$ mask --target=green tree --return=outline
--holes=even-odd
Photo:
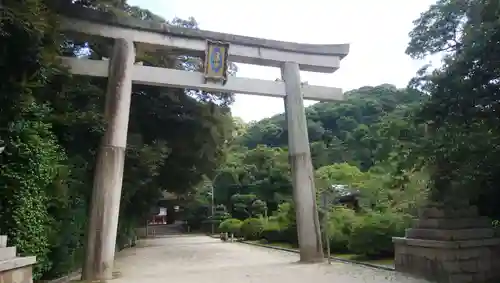
[[[2,187],[0,206],[2,223],[0,229],[9,235],[10,243],[17,245],[20,252],[26,255],[36,254],[39,262],[35,271],[36,277],[53,278],[78,268],[82,255],[88,206],[92,184],[96,150],[104,129],[102,113],[106,86],[106,80],[69,76],[58,64],[57,56],[87,56],[93,60],[108,57],[109,41],[95,38],[85,43],[69,35],[60,38],[54,10],[69,5],[81,5],[111,13],[119,17],[131,17],[196,29],[197,25],[195,19],[167,21],[149,11],[130,6],[124,0],[76,1],[67,0],[55,1],[36,0],[30,1],[7,0],[2,2],[0,69],[3,79],[0,83],[0,138],[7,146],[2,156],[0,183]],[[231,137],[229,106],[233,100],[232,94],[224,93],[192,92],[168,88],[134,86],[133,91],[119,227],[119,237],[128,237],[134,227],[142,223],[164,190],[188,195],[205,175],[212,175],[224,159],[226,143]],[[198,70],[201,61],[160,51],[139,53],[137,58],[147,65]],[[24,221],[25,227],[19,227],[19,221]],[[231,74],[237,70],[231,65]]]
[[[240,233],[241,227],[243,223],[241,220],[237,219],[228,219],[220,223],[219,230],[222,232],[229,233],[235,235],[239,235]]]
[[[496,187],[499,169],[496,157],[500,134],[496,94],[499,72],[498,64],[500,32],[498,18],[500,11],[500,2],[487,0],[471,1],[463,1],[441,0],[432,6],[415,21],[415,26],[410,34],[411,38],[407,53],[416,58],[421,58],[438,53],[445,54],[442,67],[435,70],[422,70],[419,77],[413,80],[412,85],[428,92],[430,98],[421,111],[419,116],[422,121],[428,124],[428,142],[425,147],[426,151],[426,161],[430,170],[431,189],[430,196],[433,200],[444,201],[452,196],[451,201],[455,203],[460,199],[471,199],[474,203],[479,204],[482,213],[496,218],[500,218],[500,211],[497,204],[498,194]]]
[[[235,218],[242,220],[253,217],[263,216],[266,213],[267,209],[266,203],[258,199],[256,195],[250,194],[243,195],[241,194],[236,194],[231,197],[231,215]]]
[[[354,166],[344,163],[340,164],[335,164],[327,166],[322,167],[316,170],[316,176],[318,180],[318,185],[323,187],[319,190],[328,190],[331,185],[347,185],[355,187],[360,185],[360,183],[364,181],[365,177],[364,173],[360,171],[358,167]]]
[[[379,149],[381,141],[378,133],[379,125],[392,114],[394,122],[408,114],[403,110],[409,108],[413,105],[418,105],[425,99],[420,92],[409,89],[398,89],[390,85],[381,85],[376,87],[365,87],[345,93],[347,100],[342,103],[318,103],[306,108],[309,138],[313,157],[313,166],[317,168],[335,163],[341,163],[345,162],[356,165],[364,172],[385,157]],[[250,124],[245,134],[235,141],[251,149],[261,145],[266,145],[270,147],[285,147],[288,142],[285,117],[282,113],[273,117]],[[385,148],[391,148],[388,143]]]

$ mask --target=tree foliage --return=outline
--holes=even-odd
[[[106,80],[71,76],[59,64],[57,56],[86,56],[92,59],[109,58],[110,40],[93,39],[83,42],[69,34],[61,38],[56,13],[51,9],[63,5],[80,5],[108,12],[120,17],[132,17],[196,29],[198,23],[192,18],[167,21],[149,11],[128,5],[124,0],[70,1],[28,0],[24,1],[2,0],[0,30],[0,71],[3,78],[0,82],[0,139],[7,149],[1,156],[1,173],[0,231],[9,235],[10,244],[16,245],[22,255],[37,255],[36,277],[50,278],[65,274],[79,267],[81,260],[96,153],[104,128],[103,114]],[[135,227],[142,224],[165,190],[181,194],[190,192],[206,175],[212,175],[219,166],[225,153],[226,141],[230,140],[232,128],[228,106],[234,101],[231,93],[213,93],[147,86],[134,86],[133,90],[119,223],[119,240],[131,236]],[[137,60],[147,65],[192,70],[201,68],[201,60],[162,51],[138,54]],[[231,72],[237,71],[232,65]]]
[[[499,138],[498,100],[497,96],[500,71],[498,61],[500,34],[500,26],[498,19],[500,12],[500,2],[485,0],[471,1],[447,1],[441,0],[434,5],[415,22],[416,26],[410,34],[413,38],[406,52],[415,57],[429,55],[440,52],[445,54],[442,67],[423,74],[419,80],[431,98],[423,107],[417,117],[429,125],[429,134],[426,149],[427,162],[432,169],[431,174],[432,185],[431,197],[436,200],[441,200],[450,196],[458,196],[466,200],[470,199],[479,206],[483,213],[498,219],[500,212],[496,203],[498,192],[496,188],[499,168],[496,160]],[[458,199],[447,200],[456,204]]]
[[[309,139],[311,143],[311,151],[314,167],[317,168],[335,163],[347,163],[358,166],[363,171],[368,169],[378,162],[386,159],[400,136],[409,140],[416,135],[417,129],[408,129],[409,121],[405,117],[410,116],[414,109],[425,99],[420,92],[403,89],[398,89],[391,85],[382,85],[375,87],[365,87],[345,93],[347,102],[342,103],[334,102],[318,103],[306,109]],[[238,139],[241,144],[249,148],[253,148],[260,144],[272,147],[283,147],[287,145],[288,132],[284,115],[281,114],[252,124],[248,127],[247,132]],[[386,135],[384,131],[392,130],[392,135]]]

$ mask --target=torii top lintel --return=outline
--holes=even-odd
[[[229,60],[235,62],[278,67],[284,62],[297,62],[302,70],[328,73],[336,71],[339,67],[341,59],[349,53],[349,44],[336,44],[322,45],[287,42],[200,30],[172,26],[167,24],[135,19],[130,17],[117,16],[109,13],[69,4],[57,7],[58,13],[64,17],[61,24],[64,30],[112,38],[129,38],[141,45],[145,45],[183,50],[189,55],[202,55],[206,47],[206,40],[222,41],[231,44],[229,55]]]

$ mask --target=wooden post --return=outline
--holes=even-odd
[[[330,203],[329,198],[329,196],[325,191],[322,195],[324,213],[323,218],[323,231],[326,248],[327,254],[327,260],[328,264],[331,264],[331,257],[330,246],[329,237],[330,239],[329,231],[328,227],[330,210],[329,203]]]
[[[288,133],[289,155],[291,166],[293,189],[293,196],[295,204],[298,233],[298,238],[301,262],[320,262],[324,260],[322,245],[319,219],[316,202],[316,197],[313,172],[304,105],[301,90],[300,71],[297,63],[286,62],[281,66],[282,78],[285,84],[286,95],[285,102],[285,110],[288,128]]]
[[[108,280],[112,278],[119,212],[122,186],[124,163],[132,89],[132,70],[135,58],[135,50],[133,41],[122,39],[115,39],[113,51],[109,65],[109,71],[108,84],[106,96],[105,117],[107,124],[105,133],[98,152],[90,210],[90,219],[84,264],[82,274],[82,280],[92,281],[97,280]]]

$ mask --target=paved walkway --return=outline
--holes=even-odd
[[[298,254],[290,253],[238,243],[224,243],[219,240],[204,236],[172,236],[141,241],[137,247],[121,252],[116,261],[117,277],[112,283],[159,283],[163,282],[180,283],[218,283],[223,282],[246,283],[278,283],[282,282],[291,283],[336,283],[385,283],[389,282],[408,283],[425,283],[426,281],[411,279],[394,272],[335,262],[331,265],[325,264],[298,264]]]

